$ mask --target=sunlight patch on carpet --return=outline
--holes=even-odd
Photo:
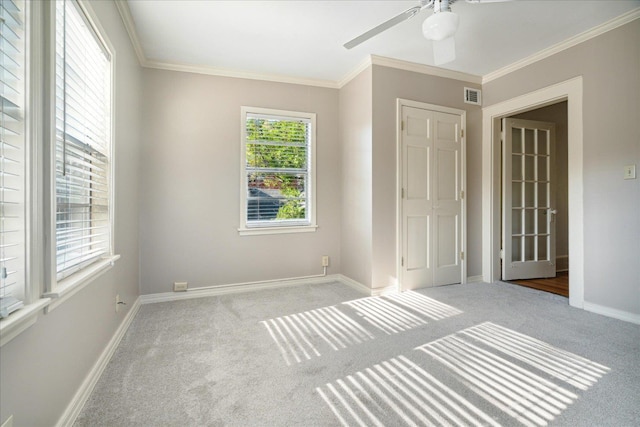
[[[320,356],[328,351],[337,351],[375,338],[374,332],[381,331],[388,335],[410,330],[428,324],[427,320],[440,320],[463,313],[462,311],[413,291],[407,291],[400,294],[361,298],[343,303],[339,306],[331,306],[261,321],[278,348],[287,366]]]
[[[597,382],[602,376],[608,372],[609,368],[574,354],[554,347],[544,342],[489,322],[464,330],[460,332],[470,337],[505,354],[528,364],[573,386],[582,390],[586,390]]]
[[[261,322],[267,329],[270,335],[277,345],[285,361],[289,365],[320,356],[322,351],[329,349],[335,351],[373,339],[373,335],[368,331],[334,306],[330,306],[300,313],[276,318]]]
[[[452,425],[495,426],[499,425],[493,419],[422,368],[402,355],[315,389],[343,425],[377,426],[390,425]]]
[[[395,334],[428,324],[427,319],[434,320],[439,320],[463,313],[462,311],[413,291],[407,291],[402,293],[375,297],[368,297],[342,303],[351,307],[368,322],[373,326],[387,334]]]
[[[606,367],[533,338],[494,324],[486,322],[416,348],[443,364],[461,383],[494,406],[526,426],[546,426],[579,398],[578,391],[587,389],[608,371]]]

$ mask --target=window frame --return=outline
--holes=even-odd
[[[110,83],[109,94],[110,98],[109,149],[108,179],[109,189],[109,250],[107,254],[62,279],[57,279],[56,224],[56,27],[56,1],[48,2],[45,12],[45,40],[49,40],[46,47],[46,81],[44,90],[46,97],[45,151],[45,169],[44,186],[45,190],[44,231],[49,238],[45,247],[44,261],[45,271],[45,297],[53,299],[46,310],[51,311],[112,267],[120,257],[115,252],[115,178],[115,137],[116,105],[115,100],[116,78],[116,57],[114,48],[88,2],[84,0],[63,0],[67,2],[73,2],[99,43],[110,58],[109,65]]]
[[[30,116],[27,112],[29,108],[28,99],[27,67],[29,47],[27,41],[29,30],[29,4],[21,0],[1,0],[2,4],[1,9],[7,13],[0,24],[9,35],[3,36],[3,43],[6,47],[0,56],[8,60],[8,64],[2,63],[4,71],[0,77],[2,84],[2,115],[0,129],[3,133],[2,144],[2,181],[0,185],[2,196],[2,254],[0,292],[0,298],[15,298],[17,303],[24,305],[28,297],[26,289],[27,265],[27,214],[29,189],[27,184],[30,171],[27,162],[29,151],[28,121]],[[11,4],[21,12],[17,14],[10,12]],[[5,113],[5,107],[10,111],[15,111]]]
[[[317,133],[316,126],[316,113],[283,110],[259,107],[241,106],[240,169],[240,226],[237,230],[241,236],[252,235],[275,234],[310,232],[315,232],[317,228],[316,215],[316,137]],[[306,191],[306,195],[308,210],[308,223],[292,222],[287,225],[286,221],[276,220],[269,224],[264,223],[260,224],[250,225],[247,217],[248,195],[248,186],[246,160],[247,134],[246,129],[247,115],[278,117],[285,119],[301,119],[308,120],[311,128],[309,138],[309,148],[307,152],[308,180]]]
[[[6,344],[36,322],[43,309],[49,305],[51,299],[43,296],[42,253],[44,237],[42,233],[44,216],[42,211],[43,203],[42,181],[44,176],[41,149],[44,128],[42,109],[44,96],[42,77],[46,68],[42,61],[44,48],[43,42],[46,32],[43,25],[44,8],[42,2],[33,2],[26,0],[25,5],[25,71],[24,75],[25,89],[25,199],[25,266],[24,307],[18,310],[0,321],[0,347]]]
[[[116,53],[88,0],[73,0],[89,25],[110,56],[110,160],[109,164],[110,255],[59,281],[56,278],[55,170],[56,102],[55,89],[56,85],[55,68],[56,1],[38,2],[25,0],[26,57],[25,62],[25,160],[25,262],[24,307],[0,321],[0,348],[38,321],[40,314],[51,311],[111,268],[120,257],[115,253],[115,200],[116,110]]]

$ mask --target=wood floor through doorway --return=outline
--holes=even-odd
[[[559,272],[555,278],[550,278],[534,279],[510,281],[512,283],[531,288],[564,296],[569,297],[569,272]]]

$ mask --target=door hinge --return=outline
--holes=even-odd
[[[464,199],[464,191],[461,191],[460,194],[460,198],[463,199]]]
[[[461,252],[460,255],[460,259],[463,260],[464,260],[464,252]]]
[[[401,190],[401,198],[404,199],[405,195],[405,191],[403,187]]]
[[[404,266],[404,257],[401,257],[401,266]]]
[[[504,251],[502,248],[500,251],[500,259],[504,259]]]
[[[403,119],[401,122],[401,130],[404,131],[405,127],[405,123]]]
[[[464,129],[461,129],[461,137],[464,138]]]

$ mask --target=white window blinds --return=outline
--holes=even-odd
[[[247,112],[245,119],[245,134],[246,212],[246,227],[288,226],[310,225],[310,158],[312,139],[312,122],[311,118],[279,116],[271,114]]]
[[[25,289],[25,193],[25,112],[25,55],[24,2],[20,0],[0,0],[0,164],[0,207],[1,211],[0,234],[0,317],[5,317],[12,311],[22,306]]]
[[[58,0],[56,6],[56,154],[55,170],[56,190],[56,250],[57,280],[62,279],[103,257],[111,254],[110,178],[111,158],[111,75],[110,56],[74,0]]]

